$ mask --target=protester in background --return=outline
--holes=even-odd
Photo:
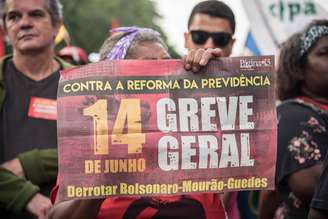
[[[316,191],[310,205],[311,207],[309,215],[309,219],[324,219],[328,218],[328,160],[328,152],[324,162],[324,167],[321,175],[319,184],[316,189]],[[325,61],[322,57],[322,64],[326,64],[326,66],[317,66],[322,67],[322,71],[326,71],[324,76],[320,77],[319,80],[325,80],[326,91],[321,99],[322,104],[325,111],[328,112],[328,97],[327,90],[328,82],[327,78],[328,72],[327,73],[328,51],[328,22],[327,19],[321,27],[322,33],[316,36],[317,39],[313,39],[314,41],[318,41],[317,44],[321,44],[320,47],[320,55],[325,56]],[[327,127],[326,129],[326,137],[327,135]],[[318,45],[314,46],[318,48]],[[312,49],[315,50],[315,48]],[[327,125],[327,119],[326,122]]]
[[[82,48],[75,46],[67,46],[58,51],[57,55],[65,61],[74,65],[83,65],[88,63],[88,58],[86,53]]]
[[[235,18],[231,9],[224,2],[213,0],[207,0],[199,3],[193,8],[188,21],[188,31],[184,33],[185,43],[185,48],[192,52],[195,49],[208,49],[221,48],[223,57],[230,57],[235,40],[232,35],[235,33]],[[224,204],[230,219],[239,219],[239,212],[237,206],[237,192],[233,192],[229,193],[224,193],[222,196]]]
[[[154,197],[122,197],[92,200],[75,200],[56,203],[50,214],[50,219],[96,218],[101,219],[110,218],[114,219],[129,218],[160,218],[180,218],[197,219],[206,218],[210,219],[225,218],[224,210],[219,200],[219,195],[207,194],[193,194],[193,195]],[[166,46],[158,33],[151,29],[131,27],[129,28],[119,28],[112,31],[113,35],[105,41],[100,51],[101,60],[140,59],[165,59],[170,58]],[[185,58],[185,67],[193,70],[195,66],[199,67],[207,64],[210,58],[221,56],[221,49],[214,49],[210,51],[198,50],[191,54],[189,53]],[[53,192],[55,198],[58,189],[58,185]]]
[[[60,70],[68,65],[54,57],[53,41],[62,22],[61,4],[56,0],[3,0],[0,7],[4,9],[3,21],[5,30],[13,48],[13,55],[3,58],[0,63],[0,103],[1,107],[0,122],[0,144],[1,148],[0,159],[0,218],[17,218],[21,219],[28,218],[47,218],[48,210],[52,206],[48,196],[57,174],[57,140],[55,115],[56,111],[55,103]],[[34,106],[39,104],[50,110],[46,113],[39,113]]]
[[[235,40],[232,35],[235,33],[235,18],[233,13],[231,9],[224,3],[220,1],[212,0],[208,0],[199,3],[193,8],[188,21],[188,31],[184,33],[185,42],[185,46],[188,50],[199,49],[207,49],[220,48],[222,51],[222,56],[227,57],[231,55],[232,50]]]
[[[300,219],[307,218],[310,204],[313,196],[316,184],[318,183],[322,167],[322,161],[326,154],[328,147],[328,115],[327,111],[328,107],[328,20],[316,20],[309,24],[305,30],[290,37],[282,47],[279,59],[277,72],[278,86],[278,97],[282,102],[277,108],[279,122],[278,127],[278,152],[276,172],[276,177],[277,189],[283,200],[282,206],[279,210],[278,218]],[[263,204],[263,208],[267,208],[272,200],[267,200]],[[314,199],[313,206],[318,206],[318,200]]]

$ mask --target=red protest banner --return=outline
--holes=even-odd
[[[273,69],[274,61],[272,56],[254,57],[224,58],[213,61],[198,74],[185,71],[180,60],[145,61],[105,61],[66,71],[62,73],[59,85],[57,104],[58,110],[59,179],[59,200],[113,196],[132,196],[167,195],[193,193],[261,189],[272,189],[274,185],[276,150],[276,119]]]

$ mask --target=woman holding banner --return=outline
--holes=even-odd
[[[188,218],[193,219],[206,218],[210,219],[219,218],[225,218],[225,212],[221,204],[220,195],[212,193],[213,194],[201,194],[177,196],[155,197],[122,197],[102,199],[86,200],[79,200],[67,201],[56,203],[50,214],[50,219],[97,218],[101,219],[110,218]],[[119,28],[112,30],[112,35],[104,43],[100,51],[101,59],[106,60],[137,59],[166,59],[170,58],[166,46],[158,33],[152,29],[132,27],[126,28]],[[211,58],[217,57],[221,56],[221,49],[201,49],[193,51],[186,56],[184,60],[186,70],[198,71],[200,67],[206,65]],[[53,192],[52,201],[56,199],[58,189],[58,185]]]
[[[276,213],[276,218],[293,218],[298,219],[307,218],[311,201],[317,184],[322,171],[322,161],[327,154],[328,144],[328,94],[327,90],[328,84],[328,20],[317,20],[309,24],[303,32],[297,33],[290,37],[282,47],[279,61],[278,72],[278,94],[279,98],[282,102],[278,107],[278,117],[279,121],[278,130],[278,151],[276,177],[277,189],[283,201],[283,203]],[[262,203],[262,210],[268,209],[269,203],[273,201],[267,199],[267,202]]]

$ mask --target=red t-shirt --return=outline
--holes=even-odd
[[[186,219],[225,219],[225,212],[220,200],[220,194],[208,193],[202,193],[204,194],[182,195],[178,196],[150,197],[122,197],[108,198],[102,203],[97,219],[152,219],[163,218]],[[58,189],[58,185],[56,185],[51,194],[51,199],[53,203],[56,198]]]

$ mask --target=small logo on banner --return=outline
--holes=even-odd
[[[272,63],[270,58],[266,58],[262,59],[241,59],[240,62],[240,68],[243,69],[254,69],[258,67],[272,67]]]
[[[31,97],[29,107],[28,116],[34,118],[50,120],[56,120],[57,118],[57,101],[52,99],[43,98],[35,97]]]

